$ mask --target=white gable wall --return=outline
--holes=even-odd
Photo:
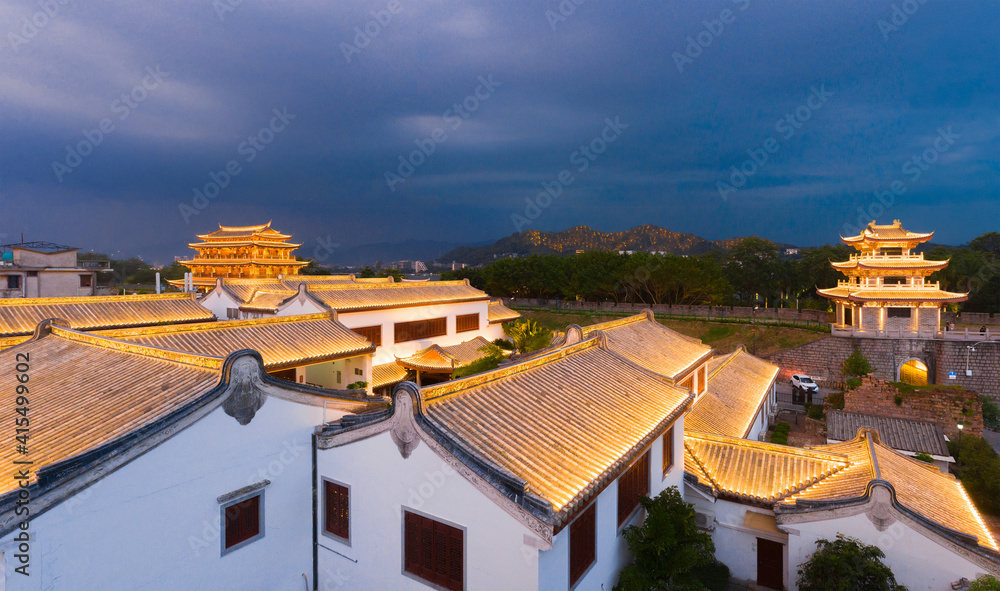
[[[223,320],[229,319],[227,310],[231,308],[238,308],[242,304],[233,298],[223,290],[217,288],[202,296],[198,301],[202,306],[210,311],[215,315],[216,319]]]
[[[581,590],[602,589],[611,590],[617,581],[621,570],[632,558],[621,532],[627,524],[640,525],[644,516],[642,509],[619,529],[617,523],[618,481],[607,486],[598,496],[596,511],[596,531],[597,549],[595,562],[573,588]],[[547,591],[569,590],[570,540],[571,523],[555,536],[552,549],[539,553],[539,589]],[[683,496],[683,417],[674,423],[673,437],[674,465],[667,474],[663,476],[662,451],[662,436],[656,439],[650,447],[650,498],[655,497],[669,487],[676,486]]]
[[[428,591],[432,586],[403,573],[403,509],[411,510],[465,530],[465,588],[470,591],[481,589],[523,591],[538,589],[538,549],[525,543],[527,536],[537,539],[531,531],[454,470],[422,441],[405,460],[387,432],[340,447],[318,451],[318,490],[323,491],[322,478],[329,479],[350,488],[350,542],[321,533],[319,551],[319,590],[374,589],[409,591]],[[324,529],[322,501],[320,497],[319,529]]]
[[[322,420],[322,409],[269,397],[250,424],[242,426],[220,408],[70,499],[31,521],[31,577],[15,574],[11,533],[0,540],[0,552],[6,552],[6,590],[72,589],[76,591],[119,589],[255,589],[302,591],[304,572],[312,583],[311,432]],[[217,497],[264,479],[272,481],[264,489],[264,537],[222,556],[219,529],[221,510]]]
[[[985,573],[984,569],[961,556],[914,528],[897,521],[880,533],[864,513],[853,516],[805,523],[792,523],[780,527],[789,531],[789,545],[790,573],[796,573],[798,566],[808,560],[817,548],[816,543],[818,539],[834,540],[838,532],[859,539],[865,544],[878,546],[886,555],[884,562],[890,567],[899,583],[904,585],[911,591],[943,591],[951,588],[950,584],[963,577],[972,580]],[[792,574],[789,582],[791,591],[797,591],[797,574]]]

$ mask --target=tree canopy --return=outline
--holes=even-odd
[[[836,539],[832,541],[821,539],[817,541],[817,551],[799,569],[798,587],[800,591],[906,591],[906,587],[897,583],[891,570],[882,560],[885,556],[881,549],[875,546],[866,545],[856,539],[837,534]]]

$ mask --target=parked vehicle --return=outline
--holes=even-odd
[[[803,374],[794,374],[791,379],[791,384],[793,388],[802,391],[812,393],[818,392],[818,385],[814,382],[810,376]]]

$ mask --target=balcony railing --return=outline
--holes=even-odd
[[[831,324],[831,336],[848,337],[879,338],[908,338],[931,339],[963,341],[978,341],[995,340],[1000,338],[1000,330],[987,328],[983,331],[966,329],[951,331],[944,331],[933,328],[923,328],[914,330],[898,329],[860,329],[850,326]]]

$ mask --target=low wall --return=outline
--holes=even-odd
[[[945,434],[952,439],[962,433],[982,438],[983,428],[982,404],[977,395],[967,390],[954,390],[945,388],[937,390],[919,391],[910,394],[902,395],[896,387],[887,382],[866,376],[862,381],[862,385],[845,393],[845,411],[904,419],[931,422],[941,425]],[[957,427],[958,423],[964,424],[961,432]],[[900,403],[896,403],[896,395],[900,396]]]
[[[795,348],[773,354],[768,360],[782,368],[778,380],[787,380],[794,373],[806,373],[818,380],[843,381],[842,364],[855,348],[859,349],[872,365],[875,377],[890,381],[897,381],[899,367],[908,360],[916,359],[928,366],[928,382],[945,385],[957,385],[1000,400],[1000,343],[995,342],[853,337],[840,337],[830,336]],[[950,372],[954,372],[956,379],[950,379]],[[966,375],[967,367],[972,375]]]
[[[651,309],[657,314],[712,319],[739,318],[753,318],[759,320],[806,324],[827,324],[833,321],[833,314],[822,310],[806,309],[799,310],[790,308],[760,308],[755,311],[752,307],[677,305],[650,305],[638,303],[591,302],[528,298],[511,298],[508,305],[520,308],[553,309],[568,311],[624,313],[638,313],[646,309]]]
[[[1000,325],[1000,314],[996,314],[971,312],[954,313],[950,312],[942,312],[941,317],[941,322],[954,322],[957,324],[988,325],[993,326]]]

